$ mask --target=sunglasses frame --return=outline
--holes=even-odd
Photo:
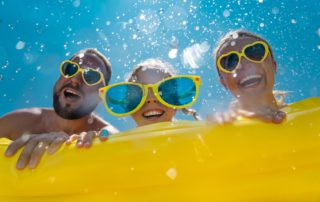
[[[60,72],[63,77],[67,79],[71,78],[75,76],[80,72],[81,72],[82,78],[85,84],[89,86],[93,86],[99,84],[102,80],[104,87],[106,84],[106,83],[103,76],[102,72],[92,68],[88,67],[87,69],[91,70],[92,71],[98,72],[100,76],[100,79],[96,82],[92,84],[89,84],[86,80],[84,76],[84,73],[86,70],[80,67],[80,65],[74,62],[69,60],[66,60],[62,62],[60,66]],[[63,65],[67,63],[69,63],[77,66],[78,69],[77,70],[73,75],[69,76],[68,76],[64,74],[62,68],[63,70]]]
[[[243,57],[248,60],[254,63],[261,63],[266,59],[269,54],[269,48],[266,42],[262,41],[256,41],[252,43],[247,45],[242,48],[241,52],[235,51],[231,51],[225,54],[220,55],[217,61],[217,65],[220,71],[224,72],[225,73],[231,73],[235,72],[237,68],[238,68],[241,61],[242,56]],[[266,50],[264,55],[262,59],[258,61],[257,60],[253,60],[247,57],[245,53],[245,50],[249,47],[256,45],[256,44],[260,44],[264,46],[265,50]],[[238,56],[239,60],[236,66],[232,71],[226,70],[226,69],[222,67],[221,62],[222,58],[223,58],[232,54],[236,54]]]
[[[138,83],[132,82],[122,82],[103,87],[99,89],[99,95],[102,99],[105,106],[107,110],[111,115],[118,116],[127,116],[132,114],[139,110],[144,104],[145,103],[148,96],[148,88],[152,88],[154,94],[158,101],[165,106],[177,109],[186,108],[190,106],[197,100],[199,92],[199,88],[201,83],[201,77],[199,76],[187,75],[183,75],[179,76],[175,76],[166,78],[154,84],[148,84],[146,85]],[[107,104],[106,96],[105,96],[109,89],[110,89],[116,86],[122,85],[124,84],[128,84],[137,86],[141,88],[142,90],[142,96],[141,100],[139,104],[136,108],[129,112],[121,114],[116,113],[111,110]],[[159,94],[158,89],[159,86],[163,83],[169,80],[176,79],[178,78],[188,78],[192,80],[195,84],[196,88],[196,93],[192,101],[192,102],[189,103],[185,105],[179,106],[172,105],[164,101]]]

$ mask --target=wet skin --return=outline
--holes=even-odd
[[[271,119],[272,122],[279,123],[284,119],[285,113],[280,111],[273,93],[274,77],[276,70],[276,64],[270,53],[262,63],[257,63],[250,61],[243,57],[242,57],[236,69],[233,73],[228,73],[220,72],[220,82],[234,95],[238,101],[239,108],[246,111],[253,112],[257,115],[266,120]],[[241,52],[243,47],[259,40],[249,37],[243,37],[235,39],[229,41],[223,45],[217,55],[217,59],[221,54],[226,54],[231,51],[236,51]]]
[[[175,116],[176,110],[170,107],[168,107],[159,102],[155,96],[151,88],[148,88],[148,95],[146,101],[142,107],[132,115],[133,118],[137,125],[137,126],[141,126],[155,123],[159,122],[172,121],[172,118]],[[169,74],[155,68],[148,68],[144,70],[138,70],[134,77],[134,82],[145,84],[153,84],[166,78],[171,76]]]
[[[7,114],[0,118],[0,137],[5,137],[14,140],[7,149],[5,155],[9,157],[14,155],[21,147],[25,146],[19,157],[16,167],[23,170],[27,165],[31,168],[35,168],[39,162],[44,152],[46,151],[51,154],[55,152],[71,136],[73,140],[77,140],[77,146],[82,147],[88,147],[92,144],[92,140],[98,135],[102,129],[106,129],[110,135],[118,132],[117,129],[93,113],[94,109],[99,102],[98,89],[103,86],[102,82],[94,86],[87,86],[83,81],[80,73],[71,78],[65,78],[61,76],[57,81],[54,88],[54,105],[55,109],[45,108],[33,108],[18,110]],[[71,60],[79,64],[81,68],[85,68],[89,67],[100,70],[103,74],[107,73],[104,66],[103,60],[94,54],[90,53],[79,53],[73,56]]]

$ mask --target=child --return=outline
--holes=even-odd
[[[236,30],[226,35],[219,43],[215,52],[215,58],[217,70],[220,77],[220,81],[225,88],[231,91],[237,100],[231,107],[231,112],[222,119],[232,119],[239,115],[250,117],[255,117],[268,122],[281,123],[287,115],[280,110],[274,95],[273,93],[274,81],[274,76],[277,69],[277,65],[270,46],[267,41],[259,36],[249,32],[241,30]],[[214,120],[214,117],[209,117],[208,120]]]
[[[112,115],[121,116],[131,115],[138,126],[146,125],[159,122],[172,121],[176,113],[177,109],[181,109],[186,114],[192,114],[195,119],[199,119],[195,111],[187,109],[186,108],[190,106],[196,101],[198,94],[200,83],[200,77],[196,76],[173,76],[175,75],[169,64],[157,59],[148,59],[137,65],[136,65],[126,82],[111,85],[100,89],[100,95],[104,101],[106,108]]]

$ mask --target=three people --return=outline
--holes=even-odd
[[[186,114],[193,115],[194,119],[199,120],[196,111],[188,109],[197,99],[201,80],[199,76],[187,75],[177,75],[169,63],[156,59],[148,59],[136,65],[126,82],[119,83],[108,86],[111,74],[111,67],[109,61],[99,52],[93,49],[86,49],[78,52],[69,60],[63,62],[60,68],[61,76],[55,84],[53,95],[53,103],[54,109],[37,108],[20,110],[10,113],[0,118],[0,130],[4,131],[1,135],[15,141],[7,148],[6,155],[11,157],[21,146],[26,145],[17,163],[17,168],[21,169],[28,165],[31,169],[36,166],[48,146],[48,153],[53,153],[65,142],[76,140],[79,147],[89,147],[96,136],[105,137],[109,134],[119,132],[114,127],[97,116],[93,112],[100,100],[99,95],[102,99],[108,112],[116,116],[126,116],[131,115],[138,127],[159,122],[173,121],[176,111],[180,109]],[[252,33],[240,30],[236,30],[226,35],[219,43],[215,52],[215,61],[221,84],[235,96],[236,102],[232,103],[229,111],[225,113],[226,121],[232,121],[239,116],[254,117],[268,122],[281,123],[286,115],[279,107],[273,93],[274,77],[277,67],[272,50],[268,42],[259,36]],[[206,121],[213,122],[217,120],[209,116]]]

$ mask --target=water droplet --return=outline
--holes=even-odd
[[[150,34],[156,31],[158,28],[160,24],[160,20],[158,16],[156,11],[149,9],[145,10],[142,10],[140,14],[136,18],[136,25],[138,30],[141,31],[146,34]]]
[[[155,154],[157,153],[157,150],[155,149],[153,149],[152,153]]]
[[[230,16],[230,11],[228,10],[224,10],[223,12],[223,16],[226,17],[226,18]]]
[[[135,34],[133,34],[132,39],[137,39],[137,35]]]
[[[209,51],[210,47],[209,43],[205,41],[206,42],[200,43],[202,44],[197,43],[191,46],[184,49],[182,55],[182,61],[184,66],[189,66],[192,68],[199,68],[201,64],[205,61],[204,60],[205,53]]]
[[[275,7],[273,8],[272,9],[272,14],[274,14],[275,15],[279,13],[279,8]]]
[[[79,7],[81,2],[79,1],[81,0],[74,0],[73,3],[74,8],[75,7]]]
[[[177,176],[177,172],[175,168],[171,168],[167,170],[166,174],[171,180],[175,180]]]
[[[177,57],[178,49],[176,48],[174,48],[170,50],[168,54],[168,57],[172,59],[173,59]]]
[[[16,49],[19,50],[23,49],[25,46],[25,42],[23,41],[18,41],[16,45]]]

